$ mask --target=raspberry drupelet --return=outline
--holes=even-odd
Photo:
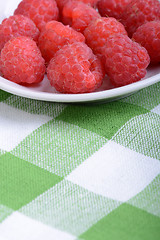
[[[32,39],[27,37],[21,36],[22,37],[13,38],[8,41],[5,45],[1,52],[0,59],[0,68],[1,72],[4,77],[5,78],[16,83],[25,84],[37,83],[43,80],[43,79],[45,72],[45,66],[44,64],[45,62],[41,55],[40,51],[38,48],[36,44]]]
[[[133,35],[133,40],[139,43],[145,48],[146,48],[150,57],[152,63],[156,63],[160,62],[160,21],[150,21],[152,22],[148,22],[139,27]]]
[[[108,37],[109,37],[115,34],[120,34],[127,35],[127,33],[123,25],[114,18],[109,17],[109,18],[102,17],[92,21],[84,31],[84,37],[85,35],[87,45],[92,49],[95,54],[103,55],[106,41],[107,41]]]
[[[100,17],[99,13],[93,8],[81,2],[69,2],[64,6],[62,14],[62,20],[64,24],[69,25],[75,29],[76,30],[83,33],[83,32],[88,25],[91,21]]]
[[[18,6],[14,13],[15,15],[20,14],[28,17],[31,18],[36,25],[39,29],[41,31],[44,27],[46,23],[52,20],[58,20],[59,14],[59,12],[56,1],[54,0],[22,0]]]
[[[81,33],[76,31],[70,27],[68,26],[66,26],[59,22],[55,21],[51,21],[46,24],[44,31],[42,31],[40,36],[39,39],[39,43],[38,45],[41,51],[42,55],[46,61],[46,63],[48,63],[57,51],[63,46],[67,44],[70,44],[76,41],[79,42],[85,42],[85,37]]]
[[[25,36],[32,38],[34,41],[38,42],[39,35],[39,31],[38,29],[32,20],[22,15],[13,15],[15,16],[11,16],[8,18],[4,19],[0,25],[0,52],[3,47],[4,47],[5,43],[11,39],[12,37]]]
[[[101,0],[99,1],[98,2],[98,9],[101,16],[108,17],[106,16],[117,18],[115,19],[120,19],[122,13],[129,2],[131,2],[131,0]]]
[[[122,23],[125,27],[129,35],[129,37],[132,37],[133,33],[135,32],[137,28],[147,22],[156,20],[160,20],[160,2],[157,0],[132,0],[126,7],[124,11],[121,16],[121,21]]]
[[[70,45],[66,45],[61,48],[55,55],[51,61],[47,69],[47,75],[51,85],[55,87],[57,91],[64,93],[83,93],[92,92],[101,86],[105,73],[102,65],[99,59],[95,56],[90,48],[84,43],[77,42]]]
[[[150,59],[146,49],[137,43],[132,41],[129,37],[119,34],[118,36],[118,34],[108,38],[108,39],[106,43],[105,56],[106,61],[105,62],[105,69],[108,76],[109,76],[112,83],[115,87],[118,87],[133,83],[134,82],[138,81],[143,78],[146,74],[146,69],[150,62]]]

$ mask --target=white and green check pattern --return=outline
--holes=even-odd
[[[119,240],[160,240],[160,83],[159,83],[140,91],[129,97],[118,101],[99,105],[78,105],[51,103],[27,99],[12,95],[0,90],[0,240]]]

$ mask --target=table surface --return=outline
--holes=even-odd
[[[13,95],[0,90],[0,240],[7,240],[95,240],[160,240],[160,83],[157,83],[121,100],[104,104],[90,105],[79,105],[52,103],[33,100]]]

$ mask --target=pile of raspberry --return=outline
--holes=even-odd
[[[62,93],[69,93],[73,94],[82,93],[89,93],[95,91],[102,85],[103,81],[110,81],[114,87],[119,87],[136,82],[144,78],[147,72],[147,68],[149,64],[158,64],[160,61],[160,4],[159,0],[63,0],[22,0],[15,10],[13,15],[3,20],[0,26],[0,72],[3,77],[16,83],[27,85],[40,83],[43,79],[46,72],[51,87]],[[106,79],[105,75],[109,76]]]

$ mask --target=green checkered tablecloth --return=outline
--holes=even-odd
[[[160,240],[160,83],[157,83],[126,98],[117,101],[99,105],[71,105],[37,101],[12,95],[0,90],[0,240],[135,240]]]

